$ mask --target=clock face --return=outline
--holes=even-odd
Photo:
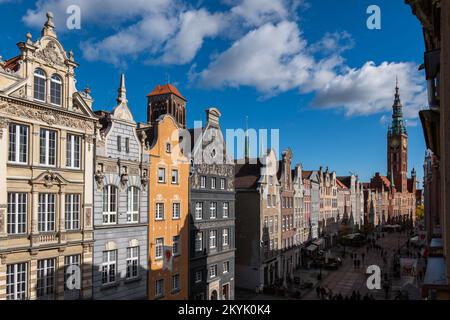
[[[396,138],[394,138],[391,142],[391,146],[393,147],[397,147],[399,144],[399,140]]]

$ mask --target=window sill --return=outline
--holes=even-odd
[[[100,288],[100,290],[107,290],[111,289],[116,288],[120,285],[119,284],[116,280],[116,282],[106,284],[102,284]]]
[[[171,293],[172,295],[176,295],[180,293],[181,291],[181,289],[174,289],[176,290],[172,290]]]
[[[125,278],[124,283],[127,284],[138,282],[142,280],[142,276],[139,275],[139,276],[132,278],[126,279]]]

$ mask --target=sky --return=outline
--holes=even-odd
[[[423,73],[417,69],[423,61],[424,46],[421,26],[404,0],[213,0],[131,0],[127,1],[105,0],[0,0],[0,56],[6,59],[18,54],[17,42],[26,40],[26,33],[30,31],[35,41],[39,36],[48,10],[54,13],[58,36],[67,51],[73,50],[75,59],[80,65],[76,72],[78,90],[90,86],[94,100],[94,109],[110,110],[115,107],[120,74],[125,72],[128,101],[136,121],[146,122],[146,96],[156,85],[171,82],[187,99],[187,126],[194,127],[194,121],[205,120],[205,109],[214,106],[222,112],[221,124],[223,129],[245,128],[248,116],[248,127],[258,129],[279,129],[281,151],[290,147],[294,155],[294,163],[301,163],[305,169],[314,170],[324,166],[340,175],[357,174],[366,182],[377,172],[386,173],[386,133],[390,120],[397,76],[409,135],[409,172],[414,166],[422,180],[425,143],[417,111],[427,107],[426,86]],[[381,29],[369,30],[365,21],[372,15],[366,12],[370,4],[380,7]],[[80,28],[69,29],[66,23],[72,16],[71,5],[80,7]]]

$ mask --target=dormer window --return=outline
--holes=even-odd
[[[41,69],[39,69],[39,68],[35,70],[34,77],[34,99],[40,101],[45,102],[46,88],[46,76],[45,72]]]
[[[50,97],[51,103],[58,106],[61,106],[62,86],[62,81],[60,76],[55,74],[51,77]]]

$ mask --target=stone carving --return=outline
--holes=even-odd
[[[138,167],[131,167],[129,170],[129,174],[132,175],[139,175],[140,171]]]
[[[4,228],[4,221],[5,209],[0,209],[0,233],[2,233]]]
[[[93,130],[93,124],[89,122],[84,121],[80,119],[76,119],[65,116],[53,110],[44,110],[34,109],[22,106],[6,104],[0,104],[0,111],[13,115],[25,118],[37,120],[44,122],[52,126],[56,124],[63,126],[68,127],[87,130]]]
[[[104,189],[103,188],[103,184],[105,176],[105,175],[102,171],[98,169],[95,174],[94,177],[97,185],[97,189],[100,190]]]
[[[88,151],[91,151],[91,145],[93,144],[94,140],[94,136],[89,134],[88,134],[86,135],[85,136],[85,140],[88,145]]]
[[[105,167],[105,172],[108,173],[117,173],[117,165],[113,164],[107,164]]]
[[[64,61],[60,56],[58,53],[58,49],[56,44],[54,41],[50,41],[45,48],[42,49],[35,52],[34,55],[35,57],[44,61],[49,65],[51,66],[55,66],[55,65],[64,67]]]
[[[59,183],[59,180],[56,173],[52,172],[49,172],[43,177],[44,181],[44,185],[46,188],[50,188],[55,184]]]
[[[86,225],[88,228],[91,224],[92,210],[91,208],[86,208]]]
[[[3,137],[3,129],[7,128],[9,122],[8,119],[1,117],[0,118],[0,139],[4,138]]]

